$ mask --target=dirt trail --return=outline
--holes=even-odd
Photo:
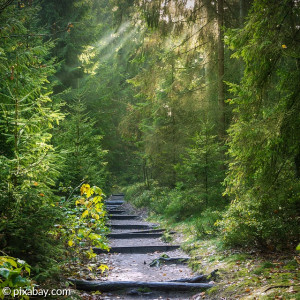
[[[106,202],[106,207],[110,216],[109,225],[111,229],[109,236],[110,244],[111,248],[109,253],[99,248],[94,248],[94,252],[98,254],[98,257],[101,263],[106,263],[110,268],[105,277],[98,280],[73,280],[77,289],[85,291],[101,291],[97,293],[87,294],[80,294],[84,299],[111,300],[116,299],[139,300],[153,300],[157,299],[174,300],[202,299],[201,292],[213,286],[213,283],[208,283],[209,280],[207,276],[197,276],[200,274],[194,274],[187,264],[189,257],[181,250],[175,232],[167,233],[174,237],[174,242],[166,243],[163,239],[164,229],[159,228],[158,224],[155,224],[145,221],[145,213],[135,213],[134,209],[124,201],[124,195],[112,195]]]
[[[158,267],[150,267],[149,265],[154,259],[158,259],[162,254],[166,254],[170,257],[178,258],[179,257],[183,258],[188,257],[182,250],[178,249],[165,252],[158,251],[142,254],[136,253],[132,254],[120,253],[101,254],[100,259],[105,261],[112,268],[105,279],[107,281],[138,281],[157,282],[170,281],[183,278],[188,278],[196,276],[186,264],[162,264]],[[170,299],[174,300],[197,299],[192,296],[197,292],[182,292],[176,291],[168,292],[139,290],[137,289],[132,289],[123,293],[119,291],[107,293],[103,293],[104,299],[133,299],[137,300],[141,299]],[[110,245],[113,247],[133,247],[137,248],[141,246],[160,246],[172,244],[172,242],[168,244],[163,241],[162,238],[144,238],[120,239],[110,239]],[[138,219],[124,220],[110,220],[110,224],[115,225],[142,225],[155,226],[159,225],[144,221],[142,217]],[[110,208],[109,202],[107,202],[107,206],[111,214],[115,215],[113,210],[125,210],[118,215],[130,215],[134,214],[133,208],[127,203]],[[119,233],[142,232],[146,229],[112,229],[111,234]],[[123,196],[111,197],[112,200],[123,200]],[[147,232],[143,234],[147,237]]]

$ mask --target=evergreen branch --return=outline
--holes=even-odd
[[[0,14],[10,5],[12,4],[14,0],[7,0],[5,3],[0,6]]]
[[[85,181],[84,179],[79,185],[72,190],[70,194],[66,200],[67,203],[68,201],[71,197],[76,189],[78,189]]]
[[[19,99],[19,103],[23,102],[25,100],[33,93],[38,90],[37,88],[33,90],[26,95],[20,100]]]
[[[182,52],[178,52],[178,55],[182,55],[190,52],[196,49],[209,43],[210,42],[206,42],[201,44],[200,44],[192,48]]]
[[[39,37],[54,36],[59,33],[66,32],[69,30],[70,26],[69,25],[64,29],[60,30],[53,33],[39,33],[35,34],[31,33],[25,34],[16,34],[5,36],[0,36],[0,38],[5,38],[22,37]]]
[[[1,36],[1,38],[5,38],[20,37],[28,37],[43,36],[48,36],[52,34],[12,34],[14,35],[5,36]]]
[[[0,95],[9,99],[14,100],[16,99],[12,97],[10,97],[10,96],[0,92]]]
[[[194,22],[198,20],[207,19],[207,17],[201,17],[191,20],[183,19],[185,18],[175,21],[168,21],[173,24],[182,23]]]
[[[24,168],[23,175],[26,174],[36,166],[40,164],[46,157],[47,156],[50,149],[48,149],[41,157],[39,160],[33,163],[26,168]],[[16,172],[17,175],[19,175],[19,172]]]
[[[171,49],[172,50],[168,52],[170,53],[172,51],[173,51],[178,48],[184,44],[192,38],[199,33],[207,26],[213,21],[211,20],[204,25],[198,30],[190,36],[186,38],[179,44]]]
[[[11,97],[11,99],[16,100],[16,97],[15,99],[14,95],[11,90],[8,84],[6,84],[8,90]]]
[[[170,23],[177,24],[175,23],[189,22],[193,22],[197,20],[205,19],[208,17],[195,18],[197,19],[192,20],[188,20],[188,16],[187,18],[183,18],[179,20],[175,21],[170,21]],[[206,6],[203,4],[192,12],[193,14],[200,10],[204,7]]]
[[[190,89],[187,89],[181,92],[176,93],[177,95],[181,95],[195,92],[196,91],[202,90],[203,89],[207,87],[208,86],[210,85],[208,84],[204,84],[206,85],[201,85],[201,86],[194,89],[188,90]]]

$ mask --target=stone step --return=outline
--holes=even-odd
[[[157,252],[163,252],[172,251],[177,249],[181,247],[178,245],[150,245],[148,246],[134,246],[115,247],[111,247],[109,252],[112,253],[134,254],[143,254]],[[96,254],[107,253],[107,250],[105,250],[98,248],[93,248],[93,250]]]
[[[106,210],[109,211],[120,210],[120,205],[105,205]]]
[[[125,210],[111,209],[112,210],[108,210],[108,214],[123,214],[127,212]]]
[[[120,194],[114,194],[110,196],[109,199],[114,200],[124,200],[124,195]]]
[[[140,233],[138,234],[144,233],[142,234],[147,233],[162,233],[166,231],[165,229],[150,229],[148,230],[131,231],[126,233]],[[169,232],[173,234],[174,233],[176,232]]]
[[[139,216],[135,215],[120,215],[116,214],[118,215],[111,214],[110,216],[109,214],[109,219],[114,220],[133,220],[139,218]]]
[[[155,228],[155,227],[150,225],[134,224],[113,224],[109,225],[111,227],[109,228],[116,229],[148,229],[150,230]]]
[[[108,205],[114,205],[114,206],[118,205],[122,205],[124,202],[124,200],[105,200],[105,204]]]
[[[107,237],[113,239],[133,239],[140,238],[138,239],[149,238],[158,238],[164,235],[162,234],[164,233],[146,233],[148,234],[142,233],[110,233],[112,234],[108,234]]]

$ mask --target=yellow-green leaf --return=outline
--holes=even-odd
[[[86,210],[82,213],[82,216],[80,217],[84,218],[90,213],[88,212],[90,211]]]
[[[17,268],[17,264],[16,261],[12,260],[14,259],[8,258],[7,257],[6,262],[7,262],[12,266],[16,268]]]
[[[30,271],[31,271],[29,266],[25,266],[25,271],[28,272],[29,276],[30,275]]]
[[[109,269],[107,265],[102,264],[98,267],[99,271],[100,269],[103,274],[104,271]]]

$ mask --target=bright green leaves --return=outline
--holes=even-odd
[[[69,240],[68,242],[68,246],[71,247],[74,245],[74,241],[73,240]]]
[[[70,250],[70,252],[80,256],[85,256],[90,258],[94,257],[92,247],[99,247],[103,249],[108,249],[108,248],[104,234],[96,233],[99,231],[103,233],[106,231],[106,220],[105,216],[106,214],[103,203],[103,190],[96,186],[91,187],[89,184],[83,184],[80,189],[81,195],[75,202],[76,207],[71,210],[68,210],[66,216],[66,225],[58,227],[58,232],[63,235]],[[88,248],[86,251],[82,251],[82,247]]]
[[[85,194],[87,197],[88,198],[94,193],[93,190],[94,189],[91,189],[89,184],[83,184],[80,190],[81,191],[81,195]]]
[[[81,218],[83,219],[90,213],[88,212],[90,211],[86,210],[82,213]]]
[[[89,184],[83,184],[80,189],[81,195],[86,195],[87,199],[88,198],[92,195],[96,194],[99,196],[94,197],[93,202],[98,202],[102,200],[102,196],[103,194],[102,190],[98,187],[95,186],[91,188]]]
[[[56,225],[56,229],[54,235],[65,243],[66,247],[66,263],[63,267],[66,273],[73,275],[78,272],[78,264],[82,269],[82,266],[86,266],[90,277],[94,278],[98,270],[95,266],[99,266],[99,261],[96,260],[96,255],[93,250],[94,247],[109,250],[109,248],[105,234],[107,233],[106,220],[106,213],[104,209],[103,197],[104,195],[101,188],[94,186],[92,187],[88,184],[82,184],[80,190],[81,196],[77,196],[73,197],[75,203],[68,202],[62,203],[62,209],[64,212],[64,223],[61,225]],[[103,265],[103,273],[108,267]]]
[[[27,287],[31,286],[31,282],[29,278],[30,272],[30,266],[24,261],[13,257],[7,256],[0,256],[0,299],[4,299],[3,290],[1,289],[5,287],[9,287],[12,289],[16,289],[20,287]],[[21,299],[29,299],[25,297]]]

